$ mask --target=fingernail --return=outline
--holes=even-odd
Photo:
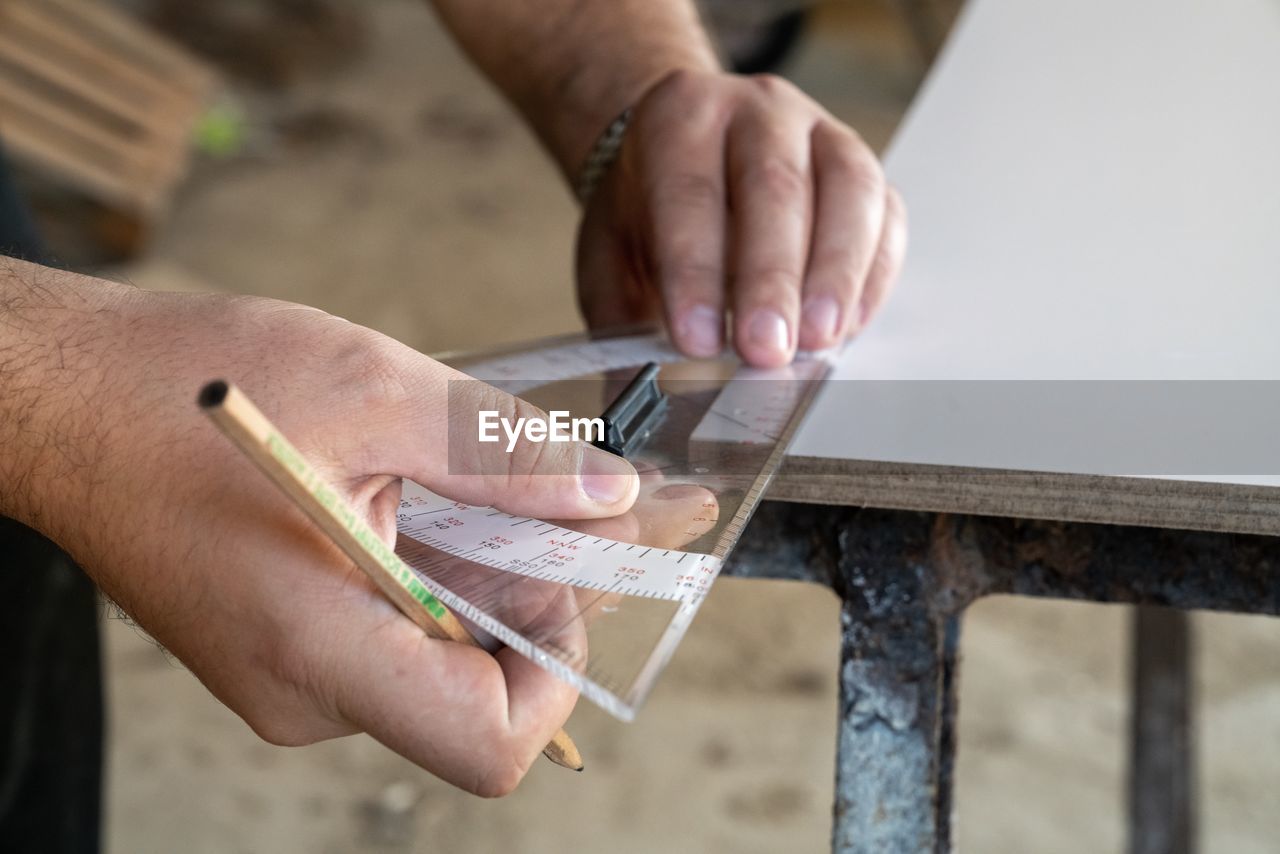
[[[826,296],[812,298],[806,301],[802,311],[802,320],[807,337],[822,342],[828,342],[836,336],[839,323],[839,305],[834,298]]]
[[[752,344],[759,348],[785,354],[789,352],[789,335],[787,323],[783,317],[775,311],[767,309],[760,309],[755,312],[749,321],[747,328],[747,337]]]
[[[626,498],[633,487],[635,479],[634,467],[624,459],[608,452],[587,445],[583,450],[579,476],[581,489],[593,501],[603,504],[614,504]]]
[[[721,350],[721,316],[719,311],[708,305],[697,305],[684,312],[678,322],[677,338],[693,355],[704,357],[716,356]]]

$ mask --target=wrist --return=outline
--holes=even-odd
[[[90,484],[103,421],[96,412],[110,376],[109,359],[118,344],[123,312],[135,289],[0,257],[0,452],[0,514],[16,519],[60,543],[67,529],[68,517]]]
[[[599,73],[598,69],[583,67],[569,75],[557,96],[558,104],[539,111],[551,117],[542,135],[571,184],[577,182],[593,148],[606,130],[624,111],[634,108],[652,89],[669,76],[682,71],[713,72],[720,70],[710,45],[706,44],[702,51],[693,45],[649,58],[644,62],[610,78]]]
[[[579,5],[578,11],[558,21],[557,38],[567,49],[546,54],[543,67],[528,77],[532,85],[525,112],[571,183],[575,182],[594,145],[610,124],[627,109],[634,108],[661,80],[680,71],[708,73],[721,71],[720,61],[691,0],[617,0],[609,4],[613,12],[602,12],[603,6]]]
[[[595,141],[608,125],[663,77],[679,70],[708,72],[721,70],[717,55],[699,19],[694,0],[611,0],[589,4],[573,0],[547,0],[537,3],[512,3],[505,0],[433,0],[433,5],[473,60],[519,109],[572,185]]]

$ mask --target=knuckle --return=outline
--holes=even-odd
[[[691,144],[710,144],[733,101],[711,85],[705,73],[682,69],[671,72],[659,80],[643,97],[637,105],[632,129],[627,136],[642,138],[646,144],[639,153],[642,163],[657,153],[668,154],[679,151]]]
[[[775,198],[792,199],[806,195],[809,189],[809,177],[805,170],[791,159],[779,156],[766,156],[749,165],[743,170],[742,179],[743,183],[753,186]]]
[[[752,75],[750,79],[753,85],[761,92],[768,97],[774,98],[798,94],[799,90],[792,83],[777,75],[768,73]]]
[[[511,418],[517,409],[517,398],[483,381],[462,378],[450,381],[450,402],[451,414],[467,419],[471,417],[474,410],[484,410],[497,412],[500,417]]]
[[[748,270],[739,276],[735,285],[740,284],[750,290],[753,302],[787,306],[796,302],[802,281],[801,272],[788,266],[778,265],[767,265]]]
[[[858,192],[850,199],[849,204],[857,222],[862,226],[862,230],[852,236],[852,242],[864,246],[873,246],[881,238],[886,210],[884,195],[867,192]]]
[[[301,627],[276,623],[270,625],[262,638],[263,642],[253,651],[252,660],[256,669],[265,675],[269,685],[280,686],[291,693],[311,683],[319,668],[307,646],[313,642],[305,626]]]
[[[486,474],[494,463],[490,462],[492,454],[486,450],[488,446],[476,441],[478,424],[481,412],[497,412],[500,416],[507,414],[504,406],[505,396],[494,387],[481,381],[459,378],[448,380],[445,414],[447,421],[447,460],[450,473]]]
[[[522,493],[532,485],[532,479],[541,473],[547,472],[550,462],[547,456],[549,449],[553,447],[550,443],[520,439],[509,454],[503,454],[507,457],[506,480],[505,486],[508,492]],[[537,419],[544,420],[548,417],[541,409],[517,397],[511,397],[507,407],[510,411],[509,417],[513,423],[520,423],[520,419]]]
[[[853,252],[841,249],[816,254],[812,265],[815,273],[810,286],[815,289],[841,296],[847,296],[858,287],[866,272]]]
[[[673,294],[706,294],[718,293],[721,287],[722,271],[719,265],[691,258],[680,258],[673,261],[662,272],[663,286],[666,291]]]
[[[813,131],[813,142],[816,156],[820,157],[824,165],[862,174],[866,178],[884,183],[883,169],[875,152],[855,129],[833,120],[818,122]]]
[[[374,333],[354,335],[338,347],[332,362],[342,368],[334,378],[344,397],[356,399],[366,406],[405,400],[409,392],[408,378],[394,342]]]
[[[849,125],[828,116],[816,124],[814,133],[821,136],[835,147],[841,147],[874,158],[874,151],[857,130]]]
[[[883,209],[887,203],[886,180],[882,168],[878,162],[874,160],[859,162],[851,178],[851,183],[857,196],[878,209]]]
[[[705,74],[688,69],[677,69],[664,74],[644,95],[638,105],[635,123],[639,132],[643,134],[655,128],[659,129],[677,119],[697,118],[705,112],[713,99],[708,96],[710,92]]]
[[[389,357],[385,347],[369,348],[361,362],[359,378],[366,397],[371,397],[377,401],[399,401],[408,397],[408,382],[399,361]]]
[[[886,180],[880,163],[870,154],[846,147],[841,147],[833,150],[823,162],[822,167],[827,174],[849,185],[858,196],[873,197],[879,205],[886,196]]]
[[[679,68],[669,72],[659,79],[651,90],[655,95],[676,96],[690,96],[700,93],[703,85],[703,75],[690,69],[684,68]]]
[[[723,193],[720,182],[710,175],[691,172],[681,172],[654,178],[651,187],[651,195],[656,205],[669,205],[679,208],[711,208],[721,206]]]

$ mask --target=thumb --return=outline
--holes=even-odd
[[[410,407],[409,417],[414,423],[398,434],[416,439],[417,448],[405,448],[405,459],[416,459],[416,465],[406,475],[439,493],[468,504],[489,505],[509,513],[546,518],[579,519],[610,517],[626,512],[636,500],[640,479],[629,461],[559,432],[553,437],[547,413],[529,403],[438,363],[432,363],[434,377],[432,393],[413,396],[419,403]],[[481,440],[482,412],[484,416],[486,442]],[[422,443],[424,432],[431,439]]]

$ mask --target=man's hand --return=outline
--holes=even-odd
[[[905,247],[905,210],[899,195],[887,184],[876,156],[856,134],[787,82],[772,76],[746,77],[708,71],[677,71],[661,79],[638,101],[622,150],[586,208],[579,235],[578,274],[580,304],[590,326],[606,326],[662,317],[679,349],[692,356],[712,356],[724,346],[726,319],[731,323],[734,346],[747,362],[764,368],[787,363],[798,349],[829,348],[861,330],[886,299],[900,268]]]
[[[859,137],[793,86],[775,77],[745,77],[724,73],[691,0],[550,0],[521,4],[498,0],[432,0],[444,21],[478,65],[520,109],[573,186],[599,134],[626,108],[634,112],[620,155],[590,200],[578,236],[578,293],[585,318],[593,328],[664,318],[677,345],[690,356],[718,353],[726,338],[726,320],[731,320],[734,346],[748,362],[763,367],[788,362],[797,348],[827,348],[860,331],[885,300],[901,264],[905,246],[905,214],[901,199],[887,186],[876,158]]]
[[[0,259],[0,512],[31,525],[62,544],[111,597],[267,741],[294,746],[365,730],[392,749],[456,785],[487,796],[509,792],[568,716],[576,697],[571,689],[509,649],[495,656],[465,645],[428,638],[384,599],[371,582],[208,422],[194,404],[202,383],[217,376],[236,381],[388,543],[393,543],[401,477],[468,503],[495,504],[512,513],[582,519],[613,516],[629,509],[640,486],[635,470],[624,460],[579,443],[523,445],[510,455],[498,444],[445,458],[450,406],[495,410],[510,419],[535,414],[530,406],[477,382],[448,386],[462,375],[379,334],[316,310],[269,300],[153,294]]]

